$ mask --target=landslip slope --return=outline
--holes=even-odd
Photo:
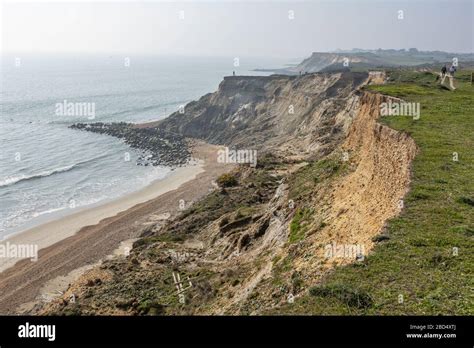
[[[144,229],[129,256],[106,261],[100,266],[86,273],[68,289],[62,298],[35,309],[39,314],[123,314],[127,315],[222,314],[258,314],[289,303],[319,282],[337,265],[357,262],[370,253],[376,236],[383,232],[385,222],[398,214],[402,207],[400,203],[409,187],[411,162],[416,152],[416,145],[410,137],[378,123],[380,104],[389,97],[359,90],[364,84],[384,81],[384,74],[323,73],[298,77],[273,76],[269,77],[231,77],[224,80],[217,91],[187,105],[184,113],[176,113],[158,124],[147,125],[216,143],[239,148],[256,148],[260,153],[257,167],[242,165],[228,175],[232,180],[223,181],[219,187],[180,215],[164,224],[151,225]]]

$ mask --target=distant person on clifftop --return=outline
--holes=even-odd
[[[235,74],[235,71],[233,71],[233,76],[237,76]]]
[[[454,72],[456,71],[456,67],[453,65],[451,65],[449,69],[449,73],[448,75],[448,70],[445,63],[445,65],[442,67],[440,76],[439,77],[438,75],[437,81],[441,76],[441,79],[440,84],[443,85],[446,78],[447,77],[449,81],[449,83],[451,90],[455,90],[456,89],[454,85]]]

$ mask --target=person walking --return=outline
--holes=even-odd
[[[437,77],[436,78],[436,82],[440,81],[439,82],[441,86],[442,85],[444,84],[444,81],[447,75],[447,68],[446,64],[444,64],[441,69],[441,71]]]
[[[446,64],[444,64],[439,75],[436,78],[436,83],[438,80],[440,84],[443,85],[446,77],[447,72],[447,68]]]
[[[449,70],[449,74],[450,72],[451,77],[454,77],[454,73],[456,72],[456,67],[453,65],[452,64]]]
[[[449,69],[449,74],[448,78],[449,78],[450,87],[453,91],[454,90],[456,89],[454,85],[454,74],[456,71],[456,67],[453,63]]]

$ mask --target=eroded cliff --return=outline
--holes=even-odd
[[[63,298],[37,310],[41,313],[104,314],[256,314],[286,304],[323,280],[323,276],[337,265],[356,262],[370,253],[376,236],[382,233],[385,222],[401,210],[403,198],[409,187],[411,162],[416,152],[416,145],[410,137],[378,123],[380,105],[387,97],[359,90],[361,86],[374,80],[383,81],[383,74],[337,74],[308,75],[299,77],[227,78],[216,92],[186,106],[185,114],[175,114],[158,125],[164,129],[216,143],[238,147],[254,147],[262,153],[255,169],[244,164],[231,173],[236,184],[217,189],[167,224],[146,227],[128,257],[111,260],[85,274],[68,289]],[[177,276],[182,281],[183,290],[176,289]],[[288,113],[291,104],[295,113]],[[74,294],[75,302],[68,300]]]
[[[367,73],[344,73],[324,74],[310,74],[298,77],[293,76],[275,75],[267,77],[242,76],[226,77],[215,93],[207,94],[197,101],[189,103],[181,112],[176,112],[158,124],[160,129],[206,140],[211,143],[237,148],[247,148],[277,152],[284,156],[300,156],[306,154],[328,154],[341,140],[353,116],[354,104],[358,101],[354,91],[367,81]]]

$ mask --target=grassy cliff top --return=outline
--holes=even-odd
[[[381,122],[395,129],[410,133],[420,150],[413,163],[411,189],[405,198],[403,211],[400,216],[390,221],[386,233],[388,239],[381,241],[363,262],[338,268],[320,284],[316,284],[306,295],[287,305],[271,311],[272,314],[347,314],[418,315],[430,314],[457,315],[474,315],[474,116],[474,87],[470,82],[472,71],[460,71],[456,73],[455,84],[456,90],[452,91],[439,85],[434,74],[427,72],[412,72],[408,70],[389,71],[389,81],[386,85],[368,86],[369,90],[401,98],[407,102],[420,103],[420,119],[404,116],[382,117]]]

